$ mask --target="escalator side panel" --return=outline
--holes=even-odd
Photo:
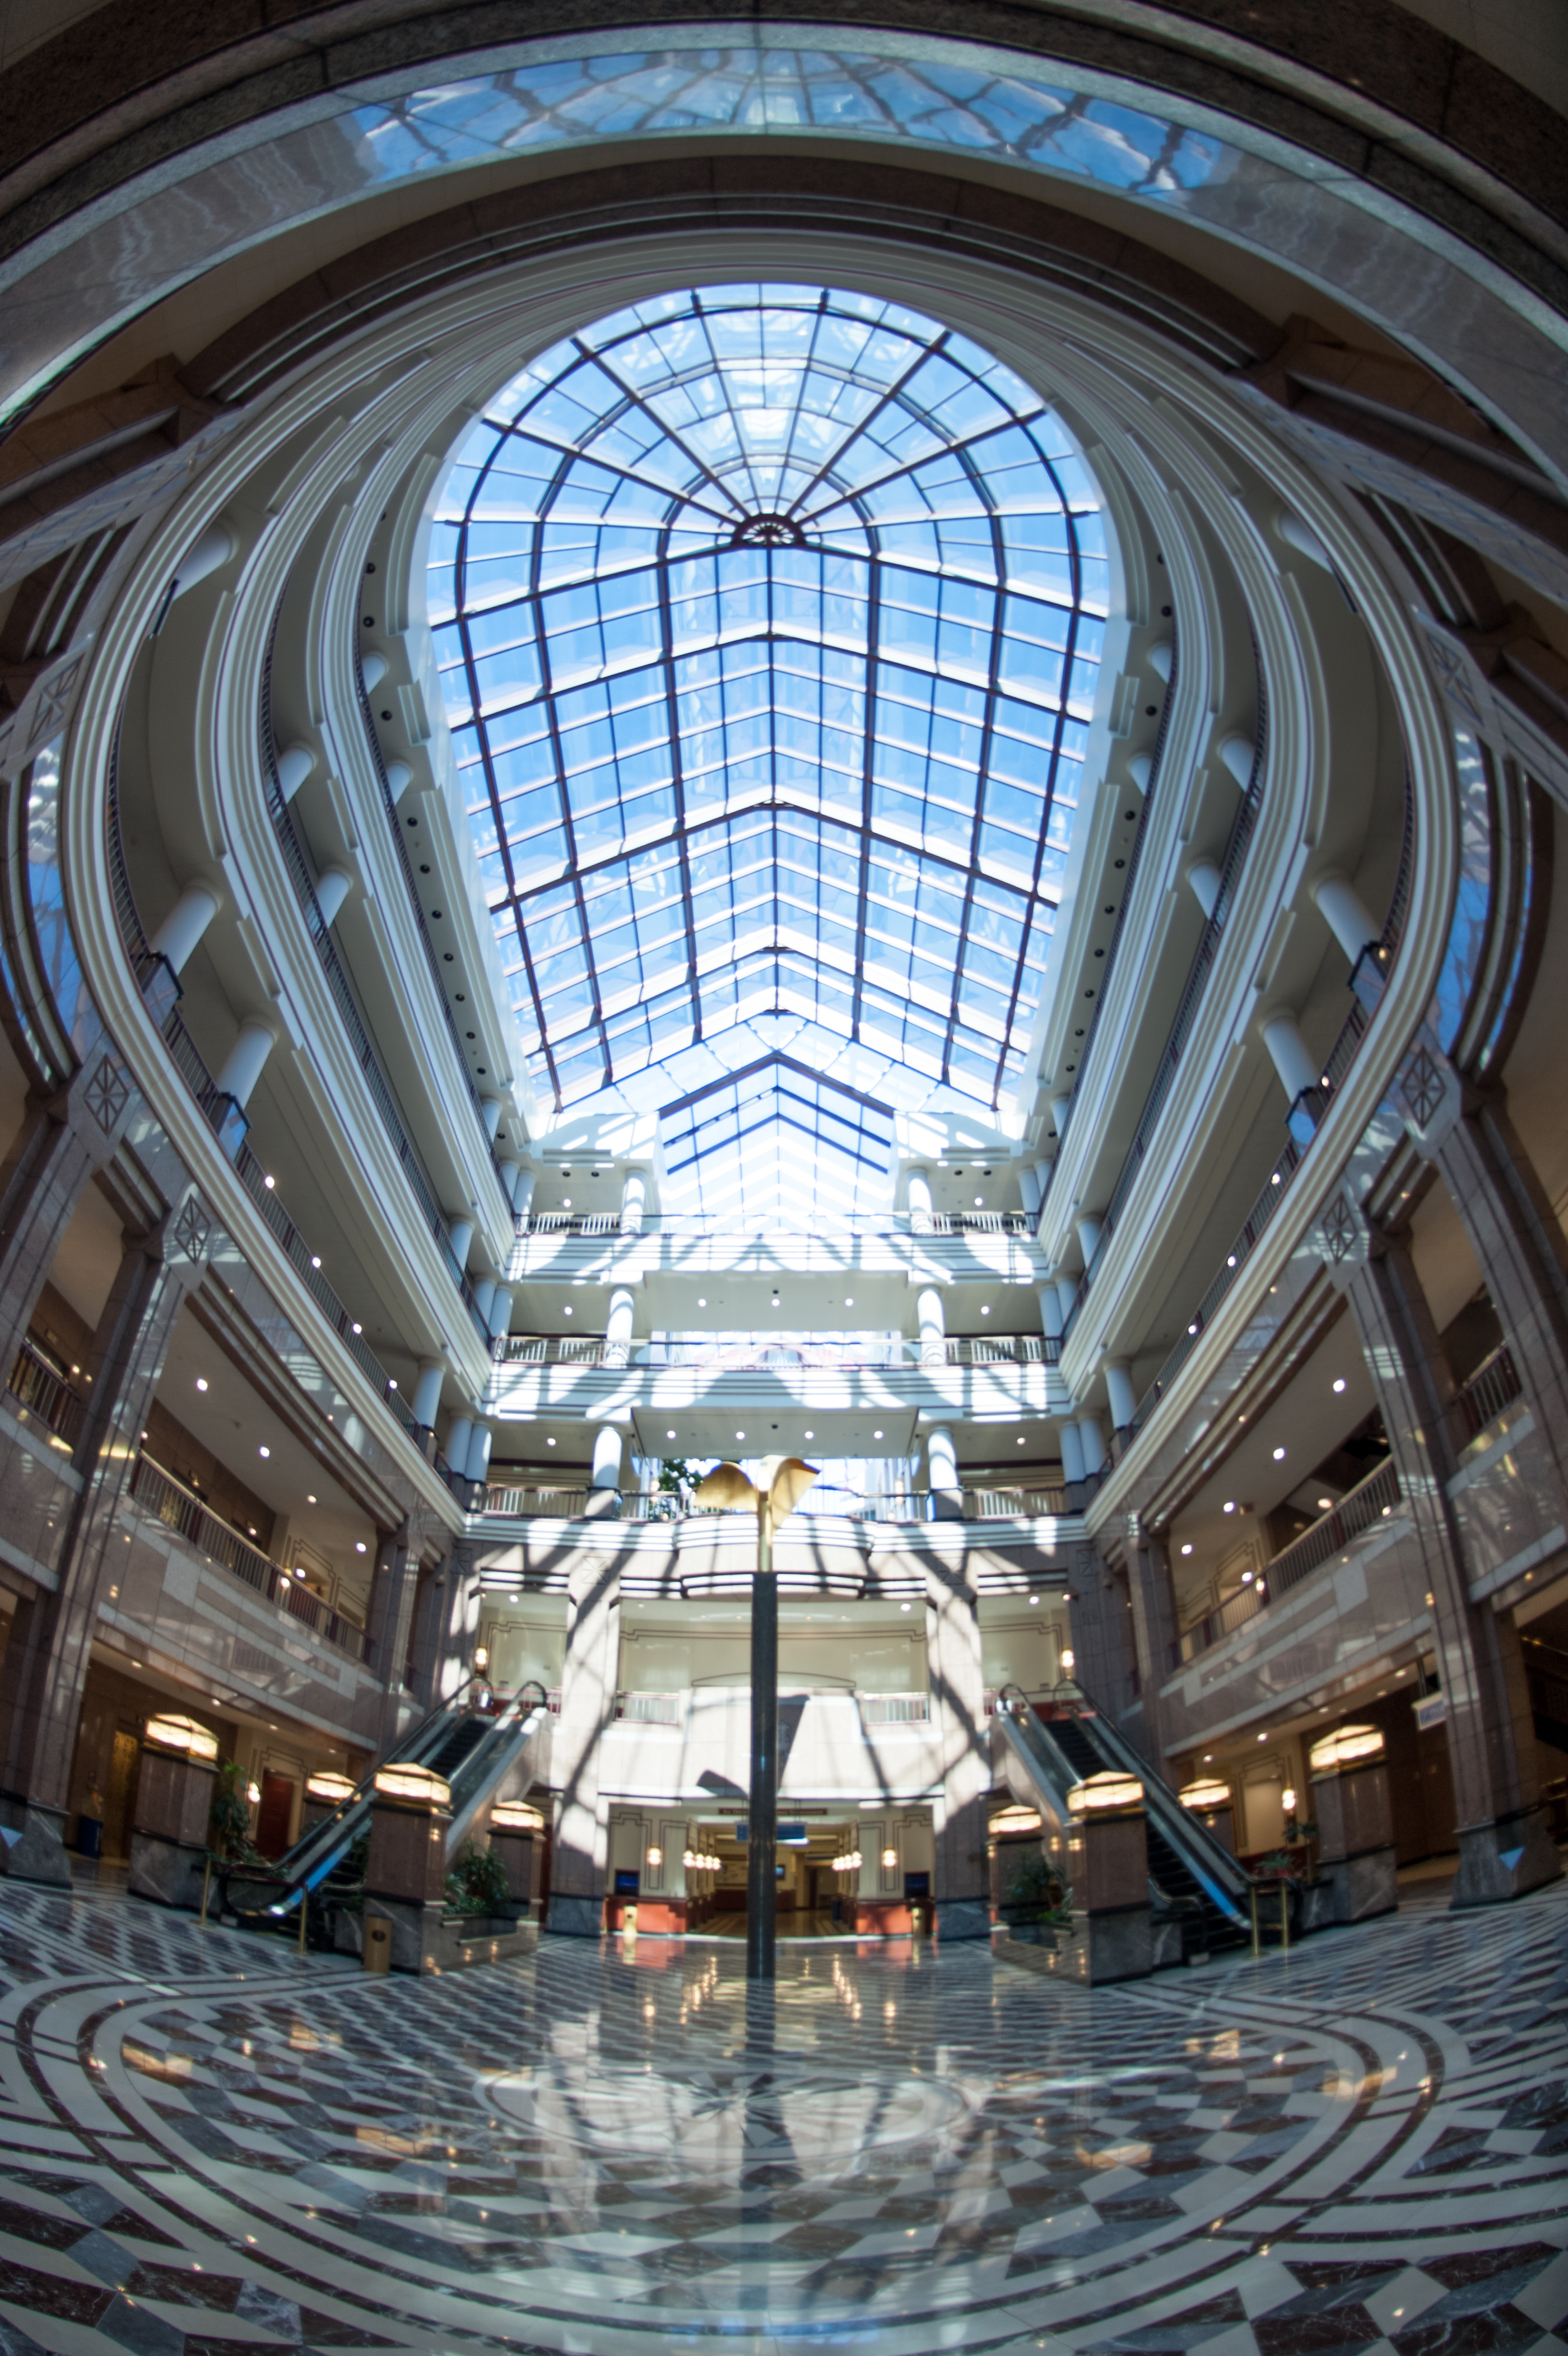
[[[1250,1925],[1249,1877],[1237,1860],[1193,1814],[1184,1808],[1169,1787],[1130,1741],[1102,1716],[1084,1714],[1070,1721],[1094,1762],[1093,1772],[1108,1769],[1136,1774],[1144,1785],[1151,1834],[1156,1833],[1189,1878],[1197,1894],[1214,1907],[1234,1929],[1245,1929]]]

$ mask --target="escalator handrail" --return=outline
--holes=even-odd
[[[1049,1798],[1060,1831],[1070,1832],[1074,1822],[1067,1806],[1067,1794],[1081,1778],[1052,1740],[1024,1691],[1015,1685],[1005,1685],[998,1690],[996,1715],[1012,1740],[1044,1783],[1044,1794]],[[1022,1711],[1007,1707],[1011,1696],[1023,1705]]]
[[[1252,1875],[1192,1812],[1183,1807],[1177,1795],[1121,1731],[1087,1690],[1078,1687],[1083,1707],[1073,1710],[1076,1717],[1091,1719],[1098,1732],[1090,1738],[1110,1753],[1119,1770],[1135,1775],[1144,1785],[1145,1808],[1168,1843],[1214,1903],[1239,1927],[1249,1928]]]
[[[536,1680],[528,1680],[487,1727],[480,1740],[457,1765],[451,1782],[453,1809],[446,1843],[449,1858],[466,1835],[488,1789],[486,1780],[498,1750],[510,1751],[512,1736],[532,1730],[541,1715],[548,1712],[548,1691]],[[537,1698],[524,1700],[532,1687],[537,1688]],[[499,1772],[506,1772],[504,1762]]]
[[[266,1911],[280,1917],[299,1904],[303,1893],[318,1887],[352,1845],[374,1793],[375,1775],[384,1765],[422,1763],[434,1736],[444,1730],[442,1723],[456,1715],[470,1687],[484,1682],[478,1671],[470,1671],[383,1759],[372,1764],[352,1792],[286,1851],[272,1869],[284,1879],[280,1894]],[[324,1848],[328,1853],[323,1861],[317,1853]]]

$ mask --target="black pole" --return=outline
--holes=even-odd
[[[773,1980],[776,1954],[778,1745],[778,1590],[772,1567],[770,1504],[767,1497],[757,1498],[757,1567],[753,1585],[751,1621],[751,1746],[748,1820],[746,1970],[748,1980]]]

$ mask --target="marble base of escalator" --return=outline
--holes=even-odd
[[[340,1911],[336,1919],[333,1942],[339,1953],[364,1957],[366,1922],[385,1922],[391,1936],[391,1971],[432,1976],[514,1958],[532,1952],[538,1943],[538,1922],[504,1917],[481,1918],[455,1916],[439,1901],[422,1902],[367,1896],[362,1915]]]
[[[1155,1930],[1149,1907],[1136,1906],[1078,1916],[1068,1929],[1044,1924],[997,1930],[992,1947],[996,1959],[1079,1986],[1094,1987],[1149,1976],[1156,1966]]]

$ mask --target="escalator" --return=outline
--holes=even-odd
[[[1028,1773],[1030,1797],[1053,1824],[1067,1824],[1067,1794],[1072,1784],[1106,1771],[1133,1774],[1144,1785],[1151,1902],[1156,1919],[1174,1916],[1181,1922],[1184,1957],[1246,1944],[1251,1936],[1251,1877],[1230,1853],[1180,1801],[1139,1752],[1082,1693],[1054,1705],[1049,1719],[1043,1719],[1017,1688],[1006,1688],[998,1698],[997,1726],[1010,1753]]]
[[[277,1929],[306,1904],[312,1921],[324,1916],[334,1894],[360,1879],[357,1846],[368,1838],[377,1772],[392,1765],[419,1765],[442,1777],[452,1795],[445,1846],[448,1867],[505,1777],[527,1764],[528,1751],[542,1741],[549,1724],[545,1687],[531,1681],[493,1715],[476,1707],[478,1681],[471,1677],[399,1743],[326,1818],[311,1828],[271,1868],[231,1867],[222,1878],[222,1908],[249,1928]]]

